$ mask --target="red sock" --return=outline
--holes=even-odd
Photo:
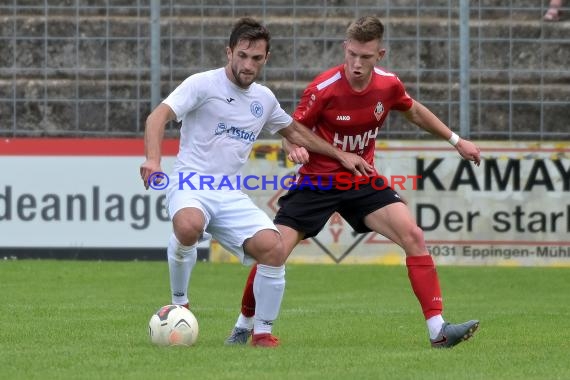
[[[246,317],[253,317],[255,313],[255,309],[256,303],[253,290],[253,284],[257,269],[257,265],[253,265],[248,277],[244,290],[243,294],[242,299],[241,313]]]
[[[441,292],[437,272],[433,261],[431,255],[424,255],[422,256],[410,256],[406,258],[406,263],[408,270],[408,276],[410,280],[412,288],[421,306],[426,320],[434,316],[442,313],[443,307]]]

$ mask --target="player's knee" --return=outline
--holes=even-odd
[[[285,264],[286,258],[283,245],[278,235],[277,238],[270,243],[272,244],[265,245],[260,252],[260,256],[259,263],[263,264],[276,267],[281,266]]]
[[[270,266],[280,266],[284,264],[286,260],[286,254],[280,236],[276,231],[270,230],[265,230],[259,232],[246,243],[245,248],[248,254],[256,259],[258,263]]]
[[[283,245],[279,242],[269,250],[265,252],[264,264],[271,266],[277,267],[285,265],[286,257],[284,253]]]
[[[424,244],[424,235],[423,231],[419,226],[415,225],[414,226],[411,230],[411,233],[413,241],[417,244]]]
[[[202,233],[202,227],[195,224],[190,221],[186,220],[178,220],[173,223],[173,230],[176,237],[180,243],[185,246],[190,246],[196,244],[199,238]]]
[[[199,209],[187,207],[189,208],[183,208],[176,212],[172,220],[173,226],[173,232],[180,243],[185,246],[190,246],[196,244],[203,232],[205,227],[205,219],[203,214]]]
[[[407,252],[411,251],[412,252],[416,252],[423,251],[423,247],[425,246],[424,235],[423,230],[418,226],[414,224],[406,232],[403,238],[404,247]]]

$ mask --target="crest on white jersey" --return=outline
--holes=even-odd
[[[257,101],[255,101],[251,103],[250,108],[251,112],[256,118],[260,118],[263,114],[263,107],[261,103]]]
[[[383,104],[379,101],[376,106],[374,112],[375,118],[376,116],[377,121],[381,121],[380,120],[384,112],[384,108]]]

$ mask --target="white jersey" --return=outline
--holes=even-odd
[[[273,134],[291,124],[292,119],[281,107],[274,94],[266,87],[254,82],[246,89],[240,88],[228,79],[224,67],[192,75],[182,82],[163,102],[173,110],[178,121],[182,122],[180,137],[180,145],[171,180],[187,190],[189,182],[197,187],[204,182],[213,181],[213,187],[217,188],[221,184],[225,190],[238,188],[236,180],[248,158],[254,143],[263,129]]]

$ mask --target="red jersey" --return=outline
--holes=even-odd
[[[387,72],[377,67],[373,70],[371,82],[364,91],[357,92],[352,89],[346,77],[344,70],[344,65],[339,65],[320,74],[307,86],[293,115],[294,119],[312,130],[323,139],[342,150],[358,154],[364,158],[369,164],[374,165],[375,139],[390,109],[406,111],[411,108],[413,100],[406,92],[403,84],[395,74]],[[300,176],[298,183],[302,182],[304,177],[309,177],[312,183],[316,184],[319,177],[327,183],[328,179],[340,173],[348,173],[346,169],[337,161],[332,158],[319,154],[311,152],[309,163],[302,165],[299,171]]]

